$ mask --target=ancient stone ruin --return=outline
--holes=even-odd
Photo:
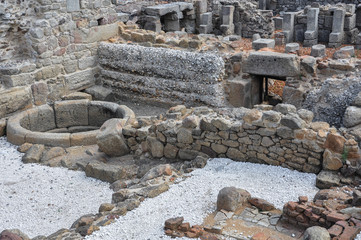
[[[361,32],[361,7],[358,1],[216,0],[170,1],[50,0],[1,0],[0,6],[0,136],[6,136],[7,141],[19,146],[18,151],[24,154],[22,162],[84,171],[86,175],[112,184],[112,202],[100,205],[99,213],[81,217],[68,229],[40,239],[80,239],[115,221],[119,217],[136,208],[147,198],[154,198],[169,190],[169,186],[197,168],[205,167],[209,158],[228,158],[235,161],[271,165],[317,175],[316,187],[321,189],[312,200],[304,196],[286,203],[280,210],[263,199],[252,197],[246,190],[229,187],[221,190],[216,211],[209,215],[203,224],[191,226],[180,215],[165,221],[165,234],[169,236],[208,239],[231,237],[231,221],[247,222],[258,229],[248,239],[273,239],[272,234],[284,240],[290,237],[315,239],[309,236],[323,236],[327,239],[354,239],[361,230],[361,195],[359,188],[361,181]],[[0,228],[0,239],[27,239],[20,231],[6,230]],[[149,113],[153,107],[162,108],[162,114]],[[260,235],[262,229],[270,232]]]

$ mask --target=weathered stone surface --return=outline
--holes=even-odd
[[[272,204],[262,199],[256,198],[252,198],[248,199],[248,202],[259,209],[259,210],[264,211],[270,211],[275,209],[275,206]]]
[[[340,155],[333,154],[330,150],[326,149],[323,155],[323,169],[327,170],[336,171],[334,170],[339,170],[343,165],[343,163]]]
[[[165,221],[165,227],[166,229],[170,229],[174,230],[178,229],[179,226],[183,223],[184,219],[183,217],[179,217],[175,218],[172,218]]]
[[[142,177],[141,181],[145,181],[159,177],[164,175],[168,175],[168,176],[172,175],[172,170],[170,165],[168,164],[164,164],[157,166],[151,169]]]
[[[344,150],[344,145],[346,141],[346,139],[340,135],[339,134],[329,133],[324,144],[324,148],[326,148],[333,152],[342,154]]]
[[[339,186],[340,184],[340,179],[337,174],[337,173],[329,171],[323,170],[317,175],[316,182],[316,186],[321,189],[326,189],[335,186]]]
[[[192,131],[189,129],[184,128],[180,128],[177,134],[177,141],[180,143],[190,144],[193,143]]]
[[[99,209],[99,213],[111,211],[113,208],[114,210],[115,205],[110,203],[104,203],[100,205]]]
[[[163,184],[154,185],[147,187],[143,188],[138,194],[144,197],[154,198],[155,197],[168,190],[169,189],[169,185],[165,183],[161,183]]]
[[[92,96],[90,94],[82,92],[75,92],[64,96],[62,96],[62,100],[85,100],[83,99],[91,101],[92,100]]]
[[[112,183],[123,178],[125,175],[124,169],[114,166],[108,164],[100,163],[88,163],[85,169],[86,176],[96,178],[100,180]]]
[[[2,118],[8,115],[8,114],[27,109],[28,108],[32,106],[32,97],[30,88],[26,87],[15,87],[17,88],[12,88],[9,90],[3,91],[0,96],[0,118]]]
[[[218,195],[217,200],[217,210],[221,210],[232,211],[234,212],[237,208],[241,207],[243,203],[244,203],[251,197],[250,193],[245,190],[233,187],[226,187],[222,189],[221,189]]]
[[[259,75],[279,77],[283,77],[298,76],[300,72],[300,64],[298,59],[296,55],[285,54],[273,52],[254,52],[250,54],[243,67],[243,71],[247,73]]]
[[[177,154],[179,150],[176,146],[173,145],[168,143],[164,148],[164,156],[167,158],[173,159],[177,157]]]
[[[200,121],[199,117],[195,116],[191,115],[193,116],[189,116],[185,118],[182,122],[182,126],[186,128],[191,128],[191,129],[195,128],[199,126]]]
[[[148,147],[150,150],[151,155],[154,157],[159,158],[163,157],[164,153],[164,145],[159,141],[155,138],[153,137],[149,137],[148,135],[146,142],[147,140]]]
[[[57,127],[60,128],[72,126],[84,126],[88,125],[88,107],[89,101],[87,100],[69,100],[71,101],[67,101],[55,102],[54,107]]]
[[[85,92],[91,95],[94,99],[94,100],[109,101],[111,97],[112,91],[111,89],[103,87],[103,86],[96,85],[86,89]]]
[[[6,125],[7,121],[6,123],[6,119],[0,119],[0,137],[4,135],[5,135]]]
[[[343,123],[345,127],[350,128],[355,126],[359,124],[361,124],[361,108],[352,106],[348,106],[345,112],[345,114],[343,119]]]
[[[277,104],[274,109],[274,111],[280,112],[281,113],[285,115],[292,113],[296,113],[297,111],[296,107],[294,105],[290,104]]]
[[[23,157],[22,160],[25,163],[36,163],[40,162],[41,157],[45,148],[45,146],[44,145],[36,144],[29,149]]]
[[[330,240],[331,238],[329,232],[325,228],[317,226],[312,227],[308,228],[307,228],[304,234],[303,239],[306,240]]]
[[[110,119],[104,123],[100,129],[98,134],[96,138],[99,149],[105,153],[110,156],[121,156],[125,155],[129,153],[129,149],[126,143],[122,132],[122,128],[124,123],[124,120],[120,119]]]
[[[59,147],[53,147],[43,153],[41,158],[41,162],[45,162],[50,160],[56,157],[62,156],[66,154],[65,150],[63,148]]]
[[[3,240],[30,240],[30,239],[27,235],[23,233],[19,230],[17,229],[10,229],[8,230],[3,230],[0,234],[0,239]]]
[[[44,105],[31,109],[27,111],[29,120],[29,130],[37,132],[45,132],[56,128],[56,126],[54,112],[53,108],[48,105]]]

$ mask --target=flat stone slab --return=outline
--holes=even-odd
[[[249,56],[245,63],[243,71],[250,74],[267,76],[280,77],[284,77],[299,76],[300,72],[300,64],[299,59],[296,55],[272,52],[252,52]]]
[[[273,49],[275,46],[275,40],[273,39],[265,39],[259,38],[261,39],[258,39],[252,42],[252,48],[256,50],[262,49],[263,48],[269,48]]]

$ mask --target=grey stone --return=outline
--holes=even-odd
[[[283,17],[283,33],[285,36],[286,43],[293,42],[294,40],[294,33],[295,13],[291,12],[286,12]]]
[[[332,31],[329,38],[329,46],[332,47],[336,47],[340,46],[343,40],[344,36],[344,26],[345,14],[345,10],[341,8],[339,8],[334,10],[333,20]]]
[[[80,1],[78,0],[68,0],[66,1],[67,7],[67,12],[71,12],[80,11]]]
[[[301,62],[301,66],[307,73],[311,74],[315,74],[316,72],[317,63],[316,58],[311,56],[306,56],[308,57],[304,57]]]
[[[252,42],[252,48],[256,50],[256,51],[261,49],[264,48],[268,48],[273,49],[275,46],[275,40],[271,39],[265,39],[259,38],[261,39],[258,39]]]
[[[293,113],[296,113],[297,111],[296,107],[294,105],[288,104],[277,104],[274,109],[274,111],[280,112],[281,113],[285,115]]]
[[[334,53],[333,58],[336,59],[341,59],[350,58],[355,56],[355,50],[353,46],[345,46],[347,47],[343,47],[339,50]]]
[[[45,146],[40,144],[34,144],[26,153],[23,157],[22,160],[24,163],[39,163],[43,153],[45,149]]]
[[[72,126],[84,126],[88,125],[88,105],[89,101],[87,100],[71,100],[67,101],[55,102],[54,106],[56,123],[57,127],[60,128]]]
[[[311,111],[304,109],[299,109],[297,112],[297,113],[301,119],[305,121],[307,123],[311,123],[314,117],[314,113]]]
[[[353,106],[348,106],[346,110],[344,115],[343,122],[344,126],[348,128],[353,127],[359,124],[361,124],[361,108]]]
[[[165,183],[161,184],[160,184],[147,187],[143,188],[138,194],[144,197],[153,198],[168,190],[169,189],[169,185]]]
[[[311,51],[311,56],[318,58],[316,57],[322,57],[326,56],[326,46],[321,44],[316,45],[312,46]]]
[[[298,51],[299,51],[300,47],[301,46],[297,43],[288,43],[287,45],[286,43],[285,49],[285,53],[294,53]]]
[[[327,189],[331,187],[338,186],[340,185],[340,178],[337,174],[336,172],[322,170],[317,176],[316,181],[316,186],[321,189]]]
[[[7,124],[6,119],[2,118],[4,119],[0,119],[0,137],[4,135],[5,135],[6,125]]]
[[[306,240],[330,240],[331,238],[329,233],[326,228],[321,227],[317,226],[315,226],[307,228],[304,234],[303,239]]]
[[[97,142],[98,145],[100,150],[110,156],[121,156],[125,155],[129,153],[129,149],[125,141],[124,137],[122,133],[122,129],[124,122],[124,120],[118,119],[110,119],[103,124],[99,131],[98,135],[96,136]]]
[[[281,77],[299,76],[300,72],[300,65],[298,59],[298,57],[292,54],[286,54],[282,53],[270,52],[265,51],[265,52],[251,52],[243,67],[243,72],[259,75]],[[281,68],[278,66],[284,66]]]
[[[146,140],[147,142],[148,147],[152,156],[156,158],[160,158],[163,157],[164,153],[164,145],[159,141],[155,138],[154,137],[150,137],[148,136]]]
[[[308,40],[304,42],[304,46],[313,46],[309,44],[306,43],[313,43],[309,40],[316,40],[313,42],[317,43],[318,37],[318,17],[320,9],[318,8],[309,8],[307,14],[307,30],[305,33],[305,40]]]
[[[190,129],[184,128],[180,128],[177,134],[177,141],[180,143],[190,144],[193,143],[192,131]]]
[[[275,30],[282,30],[283,28],[283,18],[281,17],[275,17],[274,19],[273,17],[275,28]]]
[[[287,127],[281,127],[277,128],[277,135],[283,138],[288,139],[293,139],[294,137],[294,135],[293,130]]]
[[[361,92],[359,93],[358,94],[355,98],[352,104],[352,105],[357,107],[361,107]]]
[[[250,193],[245,190],[233,187],[226,187],[222,189],[221,189],[217,197],[217,210],[222,210],[230,211],[234,212],[238,208],[242,206],[242,204],[247,202],[247,200],[251,197]]]
[[[253,34],[252,38],[252,42],[257,41],[255,40],[261,39],[261,38],[260,34],[256,33],[257,34]]]
[[[168,176],[172,175],[172,170],[170,165],[168,164],[162,164],[160,165],[159,165],[150,169],[142,178],[141,181],[147,181],[164,175],[168,175]]]
[[[95,178],[104,181],[111,183],[121,179],[125,176],[125,170],[120,167],[115,167],[117,166],[101,163],[89,163],[88,165],[87,163],[85,170],[86,176]]]
[[[287,115],[283,117],[282,118],[280,122],[282,125],[291,129],[301,129],[305,127],[305,122],[300,118],[296,115]]]

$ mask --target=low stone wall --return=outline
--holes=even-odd
[[[313,116],[312,112],[302,109],[297,111],[294,106],[286,104],[279,104],[274,108],[268,105],[260,105],[255,109],[233,109],[231,113],[223,109],[220,114],[204,107],[189,109],[180,106],[170,109],[166,116],[168,119],[163,121],[155,119],[138,119],[138,126],[133,127],[127,126],[123,128],[123,134],[130,149],[138,155],[148,151],[152,157],[161,158],[190,160],[199,155],[205,155],[211,157],[226,157],[234,160],[276,165],[305,172],[318,173],[322,170],[335,172],[359,167],[361,158],[357,142],[351,138],[347,139],[334,128],[330,128],[326,122],[312,122]]]
[[[101,43],[98,52],[99,61],[101,68],[101,79],[104,85],[112,87],[114,93],[120,96],[128,96],[134,98],[134,93],[137,93],[137,97],[156,98],[165,102],[199,102],[214,106],[224,106],[225,102],[222,82],[224,75],[224,62],[220,56],[209,53],[204,54],[192,52],[161,48],[150,48],[134,45]]]

